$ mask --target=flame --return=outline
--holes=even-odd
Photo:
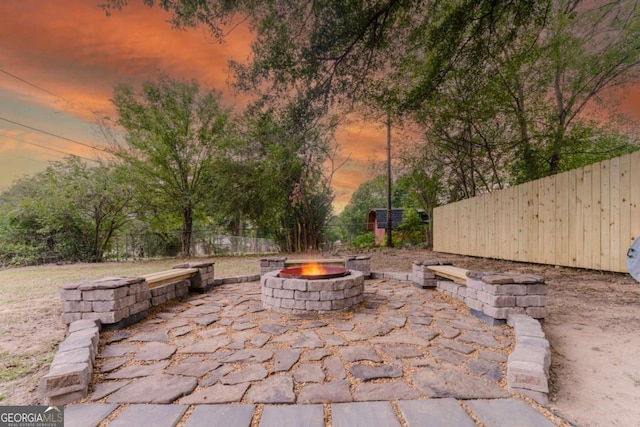
[[[326,270],[323,266],[315,262],[305,264],[301,266],[301,274],[305,276],[312,276],[325,274]]]

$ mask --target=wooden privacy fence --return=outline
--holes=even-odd
[[[433,215],[434,251],[491,258],[621,272],[626,272],[626,254],[634,239],[640,236],[640,150],[633,153],[481,196],[457,202],[436,208]]]

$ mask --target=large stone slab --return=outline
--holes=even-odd
[[[363,383],[358,385],[353,396],[355,401],[389,401],[401,399],[417,399],[422,395],[419,391],[411,387],[404,382],[396,381],[397,382],[374,383]]]
[[[161,374],[168,365],[169,365],[170,361],[163,361],[154,364],[148,365],[136,365],[128,366],[117,371],[113,372],[106,376],[106,378],[111,380],[116,379],[128,379],[144,377],[159,374]]]
[[[134,352],[138,349],[138,346],[131,344],[122,344],[112,344],[105,346],[101,353],[99,353],[98,357],[105,357],[103,358],[112,357],[121,357]]]
[[[247,395],[247,401],[254,403],[272,403],[276,404],[283,403],[295,403],[296,397],[293,386],[293,380],[289,375],[281,374],[276,374],[259,383],[252,385]]]
[[[500,364],[480,359],[476,359],[471,361],[467,365],[467,370],[474,374],[480,375],[491,381],[500,382],[503,378],[502,367]]]
[[[255,405],[237,404],[230,404],[228,405],[198,405],[184,424],[184,427],[211,427],[214,419],[216,425],[228,427],[249,427],[255,410]]]
[[[434,348],[429,351],[431,355],[439,360],[445,361],[454,364],[461,364],[467,360],[467,356],[464,355],[449,349],[441,348]]]
[[[459,341],[472,344],[477,344],[481,345],[485,347],[498,348],[504,347],[494,338],[492,334],[485,332],[471,331],[467,331],[457,338]]]
[[[84,427],[97,426],[115,410],[119,406],[116,404],[75,404],[66,407],[64,411],[64,425],[67,427]]]
[[[390,403],[388,402],[360,402],[356,403],[336,403],[331,406],[332,422],[333,427],[369,427],[373,426],[380,427],[400,427],[401,425]]]
[[[107,403],[171,403],[177,399],[191,392],[195,389],[197,382],[195,378],[176,375],[159,374],[143,378],[135,381],[117,391],[107,398]]]
[[[289,330],[290,328],[289,326],[280,324],[264,324],[259,327],[261,331],[274,335],[280,335],[285,332]]]
[[[371,343],[378,344],[411,344],[426,347],[430,345],[429,340],[437,335],[430,336],[426,339],[411,333],[401,330],[397,330],[383,337],[374,338],[370,340]]]
[[[165,330],[160,330],[158,331],[144,332],[136,334],[130,337],[128,341],[152,342],[164,342],[164,343],[168,342],[168,332]]]
[[[253,364],[245,367],[235,372],[226,375],[219,381],[223,384],[236,384],[254,381],[261,380],[267,377],[268,372],[262,364]]]
[[[350,373],[355,377],[363,381],[367,381],[384,378],[397,378],[402,376],[402,369],[396,366],[387,365],[377,366],[371,366],[360,364],[355,364],[349,369]]]
[[[304,330],[299,338],[292,344],[292,348],[307,348],[311,349],[323,347],[324,343],[314,331]]]
[[[230,339],[226,336],[218,336],[213,338],[207,339],[199,342],[179,349],[178,352],[183,354],[188,353],[214,353],[220,348],[225,346],[230,343]]]
[[[212,386],[216,383],[223,377],[229,373],[233,371],[234,368],[230,365],[222,365],[214,370],[205,378],[199,382],[199,386],[206,387]]]
[[[365,335],[369,337],[383,336],[394,330],[394,326],[389,324],[371,323],[366,323],[359,325],[359,330]]]
[[[339,357],[333,356],[335,357],[327,357],[323,362],[325,368],[329,377],[334,380],[344,380],[346,377],[346,371],[344,366],[342,362]]]
[[[271,335],[267,333],[261,333],[259,334],[253,335],[250,340],[251,344],[259,348],[263,347],[271,337]]]
[[[220,320],[220,316],[215,314],[208,314],[200,317],[194,318],[193,322],[200,326],[207,326],[215,322]]]
[[[296,363],[297,363],[300,357],[302,351],[297,349],[288,349],[286,350],[282,350],[276,351],[275,356],[275,368],[274,368],[276,372],[287,371]]]
[[[113,371],[119,368],[128,362],[128,358],[123,357],[121,358],[108,358],[100,363],[99,369],[101,373],[108,373]]]
[[[325,378],[325,374],[321,366],[315,364],[307,363],[303,363],[298,366],[293,375],[296,382],[300,383],[304,383],[311,382],[318,383],[323,382]]]
[[[177,348],[176,346],[160,342],[150,342],[145,344],[137,351],[135,355],[134,360],[139,361],[147,361],[164,360],[169,358],[176,352]]]
[[[197,357],[193,357],[180,361],[166,370],[166,373],[171,374],[189,376],[198,378],[219,367],[221,364],[215,361],[203,360]]]
[[[420,350],[411,345],[407,344],[398,344],[396,345],[385,345],[379,347],[381,351],[393,358],[398,359],[406,358],[421,357],[425,354]]]
[[[525,426],[548,427],[556,425],[553,423],[522,400],[516,399],[498,399],[496,400],[470,400],[465,402],[472,411],[485,426],[492,427],[510,427],[516,425]]]
[[[310,427],[325,427],[324,416],[324,410],[322,405],[291,405],[289,406],[265,406],[260,422],[259,427],[297,427],[301,426]]]
[[[439,371],[431,369],[423,369],[414,373],[412,377],[414,385],[426,394],[427,397],[434,398],[446,398],[469,399],[504,398],[510,395],[496,383],[490,382],[486,380],[459,372],[453,371]]]
[[[206,387],[180,399],[178,403],[187,405],[198,404],[218,404],[240,402],[246,391],[249,387],[249,383],[241,383],[243,384],[229,385],[216,384],[216,385],[210,387]]]
[[[246,349],[244,350],[237,351],[224,358],[219,359],[220,362],[225,363],[234,363],[238,362],[249,363],[249,362],[258,363],[265,362],[273,357],[273,351],[265,349]]]
[[[378,355],[372,347],[362,346],[351,346],[344,348],[340,349],[339,351],[343,359],[349,362],[354,362],[361,361],[365,360],[375,362],[381,362],[383,361]]]
[[[106,381],[97,384],[93,387],[93,391],[90,400],[93,401],[98,401],[121,388],[130,383],[130,381]]]
[[[109,424],[110,427],[121,427],[140,426],[144,425],[149,426],[175,426],[188,408],[186,405],[161,405],[139,404],[134,404],[127,407],[113,420]]]
[[[409,427],[416,427],[425,425],[425,420],[428,420],[428,425],[434,427],[475,427],[476,423],[472,419],[455,399],[447,398],[442,399],[410,400],[402,400],[398,401],[398,406]]]
[[[349,381],[343,380],[338,380],[319,384],[309,384],[303,387],[300,392],[298,398],[298,403],[304,404],[311,403],[351,402],[353,400],[350,391],[350,385]]]

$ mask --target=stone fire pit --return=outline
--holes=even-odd
[[[364,276],[361,271],[345,270],[345,275],[341,277],[314,279],[315,276],[296,278],[280,277],[281,270],[264,273],[261,278],[262,302],[265,308],[283,312],[309,311],[318,312],[328,312],[349,310],[363,301],[364,283]]]

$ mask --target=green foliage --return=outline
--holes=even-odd
[[[332,215],[333,194],[330,185],[331,174],[324,171],[324,165],[330,158],[330,144],[333,128],[315,123],[311,129],[293,105],[280,111],[254,106],[249,108],[244,116],[239,120],[238,141],[232,146],[228,146],[217,167],[220,174],[219,185],[214,191],[221,196],[215,200],[217,213],[214,220],[223,224],[232,231],[248,224],[260,230],[262,236],[272,236],[276,238],[281,249],[285,251],[302,251],[319,248],[325,239],[325,232]]]
[[[6,241],[0,241],[0,267],[2,268],[7,267],[31,265],[35,263],[38,252],[38,248],[28,244],[20,243],[14,243]]]
[[[375,237],[374,232],[369,231],[364,233],[357,235],[353,240],[350,246],[356,249],[372,248],[375,247]]]
[[[201,91],[197,82],[179,81],[163,77],[157,82],[146,82],[138,93],[131,86],[119,85],[114,91],[113,103],[118,115],[118,122],[125,130],[125,143],[113,146],[113,153],[120,159],[137,191],[141,213],[161,223],[179,221],[182,225],[182,252],[184,256],[190,256],[193,222],[195,217],[204,216],[204,202],[210,197],[216,179],[215,170],[215,161],[217,153],[230,143],[228,123],[230,112],[221,106],[219,93],[215,91]]]
[[[77,158],[71,157],[64,162],[55,162],[42,173],[18,181],[1,196],[0,209],[2,244],[0,250],[5,264],[14,263],[26,264],[64,260],[96,262],[102,260],[115,232],[123,227],[128,220],[127,214],[133,196],[131,187],[116,168],[104,164],[90,169]]]
[[[414,246],[425,242],[426,232],[426,226],[415,209],[408,208],[404,210],[402,223],[398,227],[397,233],[399,238],[400,245],[404,246],[409,245]]]

